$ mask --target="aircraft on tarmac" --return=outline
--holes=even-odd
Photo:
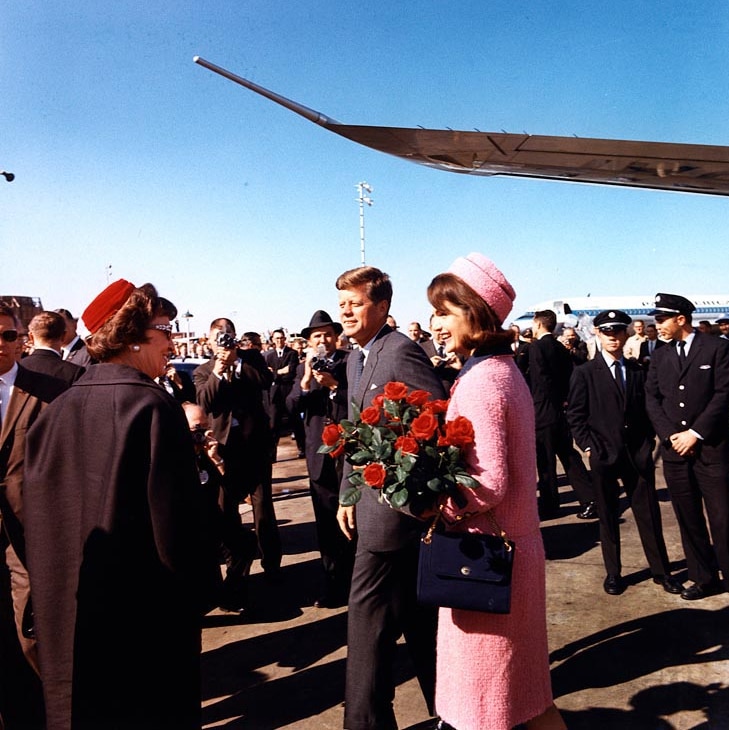
[[[614,140],[489,132],[347,125],[269,90],[195,55],[194,62],[281,105],[330,131],[370,148],[440,170],[484,176],[511,176],[727,196],[729,192],[729,146]]]
[[[634,319],[639,319],[647,323],[654,323],[654,318],[648,313],[655,308],[655,294],[647,296],[605,296],[567,297],[556,300],[548,300],[537,303],[508,324],[518,324],[522,332],[531,327],[535,311],[552,310],[557,314],[558,330],[566,326],[575,327],[585,340],[592,336],[592,318],[601,311],[615,309],[622,310]],[[684,296],[695,305],[696,309],[692,315],[692,321],[695,326],[700,320],[707,320],[713,325],[718,318],[729,315],[729,294],[690,294]]]

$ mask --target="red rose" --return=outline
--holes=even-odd
[[[339,440],[341,432],[340,425],[331,423],[325,426],[322,433],[322,442],[327,446],[334,446]]]
[[[411,436],[399,436],[394,443],[394,448],[408,454],[417,455],[419,450],[418,444],[415,438]]]
[[[379,409],[383,407],[385,398],[384,394],[380,393],[373,398],[371,405]]]
[[[425,405],[432,394],[424,390],[413,390],[407,397],[407,402],[412,405],[419,407]]]
[[[378,424],[380,420],[380,409],[374,406],[366,407],[360,414],[361,421],[368,425],[373,426]]]
[[[376,488],[382,488],[384,484],[387,473],[383,465],[379,463],[370,463],[363,469],[363,477],[366,484],[371,487]]]
[[[461,416],[457,416],[454,420],[445,422],[445,442],[449,445],[460,447],[466,446],[474,443],[474,430],[472,424],[468,418]]]
[[[447,400],[440,399],[427,402],[424,406],[423,410],[428,410],[435,414],[445,413],[447,410],[448,404]]]
[[[430,439],[435,432],[438,426],[438,419],[431,411],[425,411],[412,421],[410,428],[411,435],[420,441],[424,441]]]
[[[392,381],[385,384],[383,391],[384,391],[384,397],[390,400],[397,401],[404,400],[407,396],[407,387],[403,382]]]
[[[329,452],[330,457],[335,458],[339,457],[345,450],[345,446],[344,442],[341,442],[333,451]]]

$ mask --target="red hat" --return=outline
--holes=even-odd
[[[124,279],[119,279],[106,287],[86,308],[82,315],[83,322],[91,334],[95,334],[123,305],[136,287]]]
[[[459,277],[484,299],[503,323],[512,308],[516,294],[513,288],[500,270],[486,257],[479,253],[471,253],[466,257],[458,258],[447,271]]]

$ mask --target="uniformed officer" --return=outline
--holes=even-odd
[[[654,581],[668,593],[680,594],[684,587],[670,575],[670,565],[663,536],[661,516],[655,486],[655,468],[652,454],[655,440],[654,432],[645,407],[645,371],[635,359],[622,357],[631,317],[619,309],[599,312],[592,322],[601,346],[595,358],[572,372],[566,415],[574,438],[581,450],[589,454],[592,481],[599,520],[601,548],[607,575],[603,585],[605,592],[617,596],[625,590],[621,574],[619,478],[631,505],[642,544]]]
[[[661,443],[664,475],[680,530],[689,576],[693,583],[680,594],[685,600],[696,600],[725,590],[729,579],[729,442],[727,425],[729,421],[729,342],[692,330],[693,303],[681,295],[658,293],[655,299],[655,309],[650,313],[655,319],[660,336],[671,344],[655,351],[647,374],[646,401],[648,413]],[[707,528],[705,512],[712,535]],[[719,577],[717,569],[721,570],[723,581]]]

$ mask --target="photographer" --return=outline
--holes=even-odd
[[[239,349],[233,323],[225,318],[218,318],[210,324],[209,342],[213,344],[213,357],[193,372],[197,402],[210,417],[213,434],[220,445],[220,454],[226,463],[223,484],[223,510],[228,518],[240,520],[239,505],[250,494],[255,528],[263,571],[270,577],[279,576],[281,559],[281,543],[273,505],[271,481],[272,471],[271,457],[272,437],[269,419],[264,406],[264,395],[273,380],[260,352],[255,349]]]
[[[302,330],[302,336],[307,338],[309,348],[305,360],[298,366],[293,388],[286,402],[290,410],[304,413],[306,456],[319,550],[324,574],[324,588],[314,605],[319,608],[332,608],[347,603],[354,553],[354,543],[347,540],[336,522],[339,486],[342,474],[343,456],[335,460],[326,454],[318,453],[324,427],[330,423],[336,423],[347,416],[347,390],[346,367],[348,351],[336,349],[337,337],[342,332],[342,325],[333,322],[325,311],[318,310],[313,316],[308,327]]]

